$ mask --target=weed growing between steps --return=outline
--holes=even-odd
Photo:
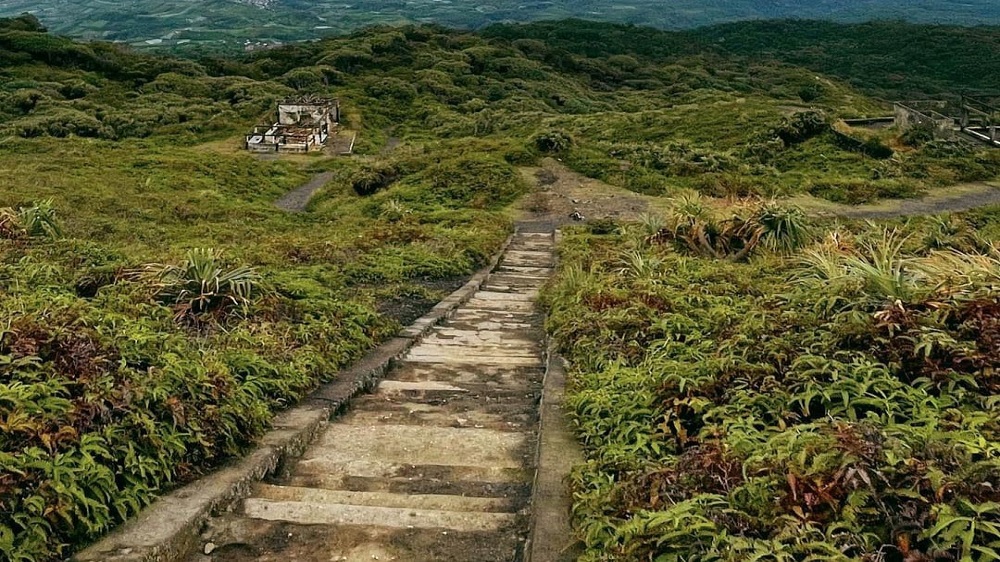
[[[558,276],[543,296],[550,313],[548,328],[572,363],[568,404],[588,460],[573,475],[575,526],[588,548],[585,560],[906,560],[991,560],[1000,547],[1000,423],[997,337],[1000,254],[990,243],[997,236],[997,208],[958,217],[920,219],[889,225],[814,225],[811,240],[790,253],[771,253],[762,246],[745,262],[699,255],[670,236],[650,234],[676,226],[678,215],[600,235],[580,226],[566,235]]]

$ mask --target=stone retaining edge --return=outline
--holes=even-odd
[[[539,405],[539,425],[535,453],[536,467],[532,484],[529,531],[524,547],[523,562],[571,562],[577,560],[582,554],[581,546],[574,536],[571,517],[572,497],[566,480],[574,466],[584,461],[583,453],[571,428],[567,413],[564,409],[566,368],[564,360],[556,349],[556,343],[546,336],[546,364],[542,395]]]
[[[514,237],[515,231],[501,246],[486,266],[472,276],[467,283],[444,299],[394,338],[374,349],[358,362],[340,373],[333,381],[322,386],[294,407],[277,415],[272,423],[273,429],[263,436],[258,447],[246,456],[165,495],[100,540],[70,558],[71,562],[175,562],[195,551],[199,546],[201,529],[213,514],[231,509],[250,494],[253,484],[273,473],[289,460],[301,456],[331,419],[343,413],[354,398],[373,389],[396,361],[440,323],[451,316],[483,286],[499,263]]]
[[[577,559],[582,553],[580,543],[574,538],[571,519],[572,499],[566,479],[574,465],[584,462],[583,453],[571,429],[567,414],[564,410],[566,368],[565,361],[557,351],[557,344],[550,336],[545,335],[545,371],[539,410],[538,431],[535,452],[535,472],[533,476],[530,512],[529,534],[524,546],[523,562],[570,562]],[[562,240],[562,232],[557,229],[553,234],[553,242],[558,256],[558,248]]]

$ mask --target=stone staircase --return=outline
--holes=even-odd
[[[348,413],[331,423],[304,455],[271,481],[258,484],[236,512],[213,518],[202,537],[205,550],[190,559],[198,562],[251,561],[456,561],[481,562],[524,559],[537,444],[538,406],[545,366],[542,318],[533,305],[539,290],[555,266],[551,233],[518,233],[485,285],[446,322],[436,327],[398,362],[374,392],[355,401]]]

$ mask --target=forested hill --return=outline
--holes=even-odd
[[[625,54],[663,61],[698,54],[712,54],[726,58],[741,57],[752,61],[769,60],[803,67],[847,80],[857,87],[886,99],[915,98],[968,90],[1000,91],[1000,26],[967,27],[911,24],[900,22],[875,22],[859,24],[842,24],[820,21],[786,20],[732,23],[679,32],[666,32],[646,27],[612,25],[577,20],[572,22],[545,22],[528,25],[497,25],[484,30],[483,35],[511,40],[531,39],[543,42],[551,49],[560,49],[593,57],[603,57]]]
[[[904,20],[912,22],[975,25],[1000,23],[1000,4],[992,0],[652,0],[496,0],[492,2],[417,0],[403,2],[392,0],[370,0],[348,3],[325,0],[126,0],[114,3],[97,0],[6,0],[0,3],[0,16],[10,16],[29,11],[47,22],[54,31],[72,36],[161,45],[182,45],[237,49],[246,41],[289,41],[311,39],[377,24],[432,23],[464,28],[477,28],[500,22],[523,22],[577,18],[620,23],[649,25],[664,29],[684,29],[727,22],[755,19],[805,18],[847,22],[879,20]]]

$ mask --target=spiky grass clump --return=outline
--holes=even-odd
[[[255,268],[244,266],[229,268],[224,266],[221,253],[213,249],[191,249],[179,266],[156,264],[146,267],[155,279],[157,299],[173,307],[178,318],[192,319],[211,314],[223,314],[235,308],[246,310],[257,296],[263,292],[261,277]]]
[[[55,238],[61,236],[61,232],[52,199],[47,199],[34,204],[15,209],[8,207],[0,209],[0,237],[6,238],[33,237],[46,237]]]

